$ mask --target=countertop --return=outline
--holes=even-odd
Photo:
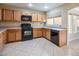
[[[35,28],[42,28],[54,30],[61,31],[66,29],[61,28],[57,28],[51,27],[32,27]]]
[[[9,29],[21,29],[20,25],[19,27],[14,26],[16,27],[0,27],[0,33],[5,31]],[[54,30],[61,31],[66,29],[59,28],[55,28],[49,27],[31,27],[34,28],[42,28]]]
[[[0,27],[0,33],[1,33],[9,29],[21,29],[21,27]]]

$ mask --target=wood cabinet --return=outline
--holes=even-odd
[[[42,22],[46,22],[47,19],[45,14],[42,14]]]
[[[13,10],[5,9],[3,9],[3,21],[13,21],[14,17],[13,16],[14,12],[13,14]]]
[[[51,30],[49,29],[41,29],[43,30],[42,33],[43,37],[49,40],[51,40]]]
[[[14,11],[14,21],[16,21],[20,22],[21,20],[21,12],[19,11]]]
[[[33,22],[37,22],[38,20],[37,14],[35,13],[33,13],[32,16],[32,20]]]
[[[16,32],[16,41],[20,41],[21,39],[21,29],[17,29]]]
[[[65,30],[61,30],[63,31],[59,31],[59,36],[58,34],[59,38],[59,46],[62,46],[67,45],[67,31]]]
[[[8,42],[12,42],[17,40],[14,39],[16,38],[15,35],[15,30],[11,29],[12,30],[8,30],[7,33],[8,37],[7,35],[8,39],[7,37]]]
[[[42,37],[42,29],[36,28],[34,28],[33,31],[33,38]]]
[[[33,29],[33,38],[37,38],[38,37],[37,33],[38,35],[38,30],[37,29]]]
[[[4,31],[3,34],[3,39],[4,43],[7,43],[7,31]]]
[[[8,42],[20,41],[21,39],[21,29],[11,29],[7,31],[7,33],[8,37],[7,35],[8,39],[7,37]]]
[[[0,21],[2,21],[2,9],[0,9]]]
[[[43,28],[42,31],[42,35],[45,39],[46,37],[46,29]]]
[[[0,52],[1,52],[4,46],[3,37],[3,33],[0,33]]]
[[[37,33],[38,37],[42,37],[42,29],[38,29],[37,32],[38,30],[38,35]]]
[[[46,15],[38,13],[33,13],[32,16],[32,21],[35,22],[46,22]]]
[[[40,14],[38,14],[38,22],[42,22],[42,15]]]
[[[46,29],[46,38],[49,40],[51,40],[51,30],[50,29]]]

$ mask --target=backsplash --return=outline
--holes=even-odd
[[[8,22],[10,23],[4,22],[6,23],[0,23],[0,27],[16,27],[14,26],[18,27],[16,26],[21,26],[22,23],[16,22],[12,23],[14,22]],[[44,23],[42,23],[36,22],[38,23],[34,22],[23,22],[26,23],[30,23],[32,27],[37,28],[35,27],[39,28],[37,27],[43,27]]]
[[[44,26],[44,23],[31,23],[31,26],[34,28],[39,28]]]

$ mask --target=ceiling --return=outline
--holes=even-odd
[[[46,12],[51,10],[55,8],[64,4],[65,3],[32,3],[31,2],[32,6],[29,6],[29,3],[6,3],[6,5],[8,5],[21,8],[29,9],[41,11]],[[48,8],[43,8],[46,6]]]
[[[68,12],[72,14],[76,14],[79,15],[79,7],[75,7],[77,8],[74,8],[68,11]]]

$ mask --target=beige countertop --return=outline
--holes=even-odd
[[[14,26],[15,27],[0,27],[0,33],[5,31],[9,29],[21,29],[21,27],[19,25],[18,27]],[[66,29],[58,28],[57,28],[45,27],[31,27],[34,28],[43,28],[48,29],[61,31]]]
[[[46,27],[32,27],[35,28],[43,28],[47,29],[56,30],[61,31],[66,29],[61,28],[58,28]]]
[[[21,29],[21,27],[0,27],[0,33],[1,33],[9,29]]]

